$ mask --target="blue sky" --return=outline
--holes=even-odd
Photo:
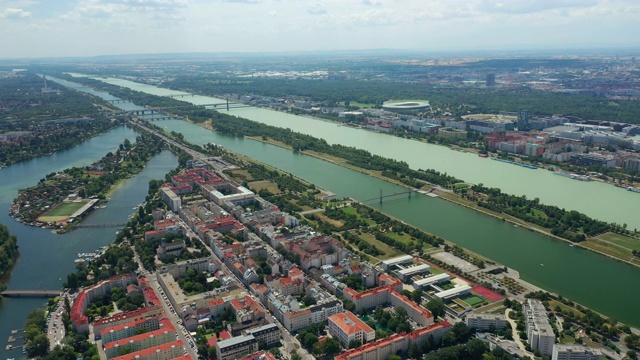
[[[251,52],[374,49],[384,48],[435,51],[468,50],[488,50],[565,49],[613,47],[640,47],[640,0],[328,0],[324,1],[282,0],[0,0],[0,58],[76,56],[184,52]]]

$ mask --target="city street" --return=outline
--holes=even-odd
[[[142,273],[146,274],[146,277],[153,290],[160,301],[167,317],[176,329],[177,334],[177,338],[181,340],[185,346],[185,349],[192,359],[198,359],[197,349],[195,342],[187,330],[182,326],[178,322],[180,319],[177,313],[170,303],[164,298],[164,294],[160,287],[155,274],[148,273],[144,268],[137,253],[135,253],[134,260],[137,262]]]
[[[62,315],[64,311],[64,299],[65,294],[61,299],[55,309],[50,313],[48,315],[47,335],[49,339],[51,351],[56,345],[60,345],[65,335],[65,331],[62,319]]]

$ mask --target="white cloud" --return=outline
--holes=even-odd
[[[640,0],[312,0],[39,0],[0,0],[0,18],[27,18],[31,21],[0,21],[0,32],[17,34],[10,39],[0,36],[0,48],[11,49],[3,56],[53,56],[128,53],[199,51],[203,52],[323,50],[392,47],[411,49],[429,49],[508,48],[512,45],[542,44],[557,48],[567,44],[571,46],[605,46],[614,38],[617,43],[638,46],[634,34],[640,33]],[[26,30],[38,30],[47,27],[35,37]]]
[[[307,13],[311,14],[312,15],[322,15],[327,13],[327,11],[323,5],[322,3],[316,2],[307,9]]]
[[[1,12],[0,13],[0,18],[11,18],[15,19],[22,18],[27,18],[31,16],[31,12],[26,11],[22,9],[16,8],[8,8]]]

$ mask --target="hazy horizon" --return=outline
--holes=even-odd
[[[573,51],[587,49],[639,49],[640,43],[635,35],[640,32],[640,2],[632,0],[432,0],[352,0],[303,1],[285,0],[96,0],[52,1],[18,0],[0,0],[0,27],[5,35],[0,40],[2,59],[143,55],[191,53],[288,53],[377,50],[436,53],[466,52]]]

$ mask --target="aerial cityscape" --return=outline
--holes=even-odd
[[[7,359],[152,360],[189,359],[234,360],[539,359],[560,360],[637,360],[640,349],[640,287],[640,84],[639,3],[630,0],[558,1],[314,1],[76,0],[49,2],[11,0],[0,3],[0,27],[6,35],[0,42],[0,164],[0,356]]]

